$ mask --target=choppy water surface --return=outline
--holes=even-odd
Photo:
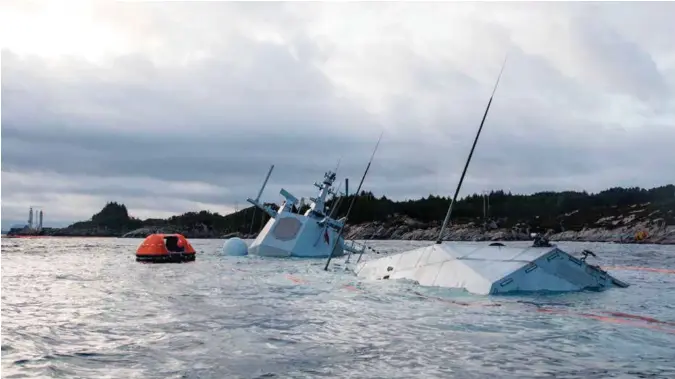
[[[133,255],[140,240],[102,239],[2,239],[2,378],[37,377],[86,378],[278,378],[323,377],[352,378],[492,378],[567,377],[588,378],[675,377],[675,274],[632,270],[614,271],[615,275],[631,283],[632,287],[599,293],[583,293],[522,298],[485,298],[395,281],[361,282],[336,266],[331,273],[322,271],[324,260],[285,260],[248,257],[221,257],[218,253],[222,240],[192,240],[199,253],[195,263],[157,265],[136,263]],[[643,266],[675,269],[675,247],[601,244],[560,244],[563,249],[578,252],[587,247],[596,252],[603,266]],[[401,251],[425,242],[373,242],[376,248]],[[615,312],[651,317],[665,323],[620,317]]]

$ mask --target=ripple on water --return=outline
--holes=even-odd
[[[582,312],[622,311],[675,322],[675,293],[667,290],[675,285],[675,275],[654,272],[620,271],[616,274],[633,285],[625,290],[490,300],[455,291],[420,287],[403,281],[361,282],[341,269],[325,273],[322,261],[265,259],[254,257],[220,257],[221,240],[195,240],[194,246],[200,252],[196,262],[177,265],[137,264],[132,257],[139,240],[113,239],[28,239],[3,243],[2,258],[2,377],[123,378],[309,378],[321,377],[358,378],[485,378],[573,377],[594,378],[619,377],[675,377],[675,334],[645,327],[650,324],[639,320],[629,325],[579,316]],[[569,244],[560,246],[575,251],[590,247],[606,265],[675,267],[675,248],[662,246],[628,246],[601,244]],[[376,248],[408,249],[425,243],[378,241]]]

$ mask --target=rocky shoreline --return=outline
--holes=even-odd
[[[585,228],[576,231],[572,230],[557,232],[550,230],[544,233],[550,241],[567,241],[625,243],[666,244],[675,244],[675,225],[667,225],[656,220],[626,223],[619,227],[598,226]],[[395,217],[383,222],[370,222],[347,226],[344,235],[346,239],[365,240],[406,240],[427,241],[436,239],[440,230],[440,222],[424,223],[405,217]],[[124,233],[103,229],[78,229],[74,228],[46,229],[39,235],[50,236],[143,238],[154,233],[180,233],[191,239],[212,239],[238,237],[247,239],[255,238],[256,234],[227,233],[215,230],[202,226],[185,230],[175,226],[161,226],[145,227]],[[500,228],[494,223],[486,227],[473,223],[450,225],[446,230],[444,241],[524,241],[533,240],[530,234],[532,230],[528,225],[520,224],[512,228]]]
[[[577,231],[571,231],[555,232],[551,230],[544,233],[550,241],[567,241],[590,242],[662,244],[675,244],[675,225],[664,226],[645,223],[639,223],[631,226],[612,228],[605,228],[601,227],[587,228]],[[347,229],[345,237],[349,239],[411,240],[422,241],[434,240],[438,237],[440,230],[440,223],[433,225],[425,225],[413,220],[408,219],[393,225],[387,225],[383,223],[369,223],[353,226]],[[446,228],[444,240],[455,241],[531,241],[530,228],[524,225],[512,228],[500,228],[494,227],[486,230],[483,226],[470,223],[459,225],[452,225]]]

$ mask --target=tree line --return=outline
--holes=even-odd
[[[561,192],[547,191],[526,195],[497,190],[486,194],[472,194],[458,201],[453,207],[452,223],[495,221],[500,227],[511,227],[519,223],[526,223],[534,229],[577,230],[591,225],[601,218],[630,212],[630,208],[639,205],[653,217],[659,216],[668,224],[675,224],[675,184],[648,189],[633,187],[628,188],[616,187],[593,194],[583,191],[565,191]],[[125,205],[110,201],[100,212],[92,216],[91,220],[73,224],[68,228],[98,228],[122,233],[143,227],[153,227],[172,226],[180,230],[205,229],[218,231],[224,234],[236,232],[242,234],[257,233],[270,218],[267,214],[253,207],[245,208],[237,212],[225,215],[209,211],[189,212],[166,219],[150,219],[142,220],[130,217]],[[432,195],[415,200],[394,201],[383,195],[378,197],[368,190],[361,193],[330,200],[326,203],[331,209],[337,205],[335,212],[336,218],[344,217],[351,201],[356,197],[355,203],[348,220],[348,225],[377,221],[383,222],[396,217],[408,217],[424,223],[441,223],[452,200],[448,197]],[[268,204],[276,209],[277,204]],[[298,210],[303,213],[306,208]]]

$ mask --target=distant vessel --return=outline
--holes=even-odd
[[[333,253],[333,257],[343,256],[345,251],[360,252],[356,243],[346,244],[341,235],[341,231],[344,226],[344,218],[337,220],[332,217],[333,212],[337,209],[337,204],[333,203],[333,211],[329,212],[326,203],[329,193],[336,197],[336,192],[331,188],[336,179],[336,173],[327,170],[322,181],[314,184],[319,190],[318,196],[310,199],[310,206],[303,214],[297,213],[302,210],[296,206],[300,205],[298,199],[283,188],[279,191],[285,200],[276,212],[270,206],[261,204],[260,197],[274,168],[272,164],[255,200],[248,197],[247,201],[269,215],[270,219],[245,252],[239,243],[236,250],[226,251],[229,245],[227,243],[223,246],[225,255],[244,255],[248,254],[269,257],[276,257],[327,258]]]
[[[43,220],[44,214],[42,210],[35,209],[32,205],[29,209],[29,212],[27,224],[23,225],[13,225],[7,233],[7,237],[18,237],[39,236],[43,231]]]
[[[360,256],[353,271],[358,277],[377,280],[396,279],[406,279],[416,281],[421,285],[460,289],[476,294],[491,295],[514,293],[561,292],[588,290],[600,291],[613,287],[626,288],[628,284],[613,277],[599,267],[585,262],[588,255],[596,255],[585,249],[583,258],[577,258],[550,244],[545,238],[536,237],[532,246],[527,248],[506,247],[503,243],[480,244],[454,243],[443,242],[443,236],[469,164],[504,68],[503,65],[487,106],[454,195],[444,220],[436,244],[359,263]]]

